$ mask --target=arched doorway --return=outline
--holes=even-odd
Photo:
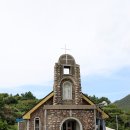
[[[79,120],[75,118],[71,118],[73,117],[69,118],[66,118],[66,119],[62,121],[61,125],[61,129],[59,130],[82,130],[82,126]]]

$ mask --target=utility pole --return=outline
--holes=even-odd
[[[118,130],[118,118],[116,114],[116,124],[117,130]]]

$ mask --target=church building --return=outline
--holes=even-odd
[[[105,121],[109,116],[100,108],[89,99],[81,90],[80,65],[76,64],[75,60],[72,55],[66,54],[64,54],[59,57],[59,59],[57,63],[55,63],[54,70],[54,78],[53,91],[50,93],[45,97],[31,109],[24,114],[22,118],[24,120],[18,123],[19,130],[105,130]]]

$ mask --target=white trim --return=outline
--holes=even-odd
[[[79,121],[80,120],[74,117],[69,117],[65,118],[61,123],[60,126],[60,130],[62,130],[62,126],[65,121],[72,119],[77,121],[79,125],[80,129],[80,130],[84,130],[83,129],[81,122]]]
[[[29,130],[29,120],[27,120],[27,130]]]
[[[41,124],[40,117],[36,117],[34,119],[34,130],[35,130],[35,122],[36,118],[40,119],[39,120],[39,130],[41,130]]]

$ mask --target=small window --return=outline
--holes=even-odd
[[[64,68],[63,73],[66,74],[70,74],[70,66],[64,66]]]
[[[35,124],[34,127],[35,127],[34,130],[40,130],[40,119],[38,117],[34,119]]]

